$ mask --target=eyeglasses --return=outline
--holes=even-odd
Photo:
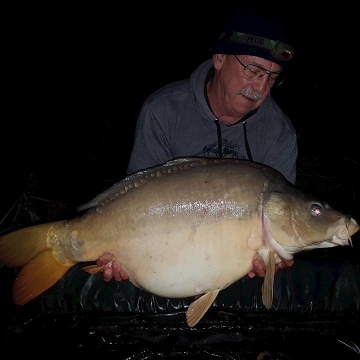
[[[241,62],[236,55],[233,56],[236,58],[240,65],[244,67],[243,71],[246,78],[250,80],[258,78],[258,77],[261,78],[266,75],[269,75],[267,80],[268,86],[273,87],[276,83],[276,87],[282,84],[285,78],[284,77],[282,73],[277,72],[273,72],[266,70],[259,66],[254,64],[248,64],[246,65]]]

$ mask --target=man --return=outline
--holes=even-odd
[[[163,163],[174,158],[194,156],[199,157],[229,157],[253,160],[273,167],[281,172],[290,181],[294,183],[296,179],[297,137],[291,122],[271,96],[271,90],[283,80],[283,73],[294,54],[293,48],[289,45],[280,25],[270,20],[258,17],[253,13],[241,13],[233,16],[225,27],[212,51],[212,59],[205,62],[196,69],[189,79],[172,83],[154,92],[144,103],[138,116],[135,139],[127,172],[132,173],[142,169]]]
[[[289,44],[281,26],[272,20],[260,17],[253,12],[234,14],[224,27],[216,44],[212,51],[212,59],[206,61],[195,70],[189,79],[171,83],[156,91],[147,98],[139,112],[134,143],[127,171],[130,174],[146,168],[161,164],[171,159],[183,157],[224,157],[247,159],[268,165],[278,170],[293,184],[296,180],[296,163],[298,152],[296,133],[290,120],[271,96],[271,90],[282,82],[284,71],[295,52]],[[98,262],[98,266],[104,266],[104,280],[114,279],[119,281],[127,278],[127,274],[109,254],[105,254]],[[254,259],[254,268],[248,276],[265,276],[265,264],[259,259]],[[283,261],[277,265],[277,269],[292,265],[292,261]]]

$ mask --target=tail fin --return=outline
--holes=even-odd
[[[57,282],[66,272],[72,265],[66,266],[58,262],[52,254],[52,250],[47,247],[47,236],[48,232],[55,223],[37,225],[18,230],[0,237],[0,263],[9,267],[18,267],[23,266],[14,283],[13,292],[13,299],[16,305],[23,305],[45,291]]]
[[[37,256],[41,252],[47,249],[47,245],[46,241],[48,232],[52,225],[53,224],[42,224],[20,229],[0,237],[0,263],[9,267],[19,267],[24,265]]]

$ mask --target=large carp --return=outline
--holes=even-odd
[[[42,293],[58,281],[68,269],[77,263],[98,260],[104,253],[111,253],[129,275],[129,280],[136,286],[156,295],[171,298],[196,297],[187,310],[186,318],[189,326],[195,326],[211,305],[219,292],[244,276],[251,271],[253,258],[260,256],[264,260],[267,269],[263,284],[263,302],[267,308],[272,305],[272,289],[276,262],[282,259],[292,259],[294,254],[303,250],[350,245],[352,235],[360,229],[355,219],[331,208],[328,204],[300,191],[286,180],[279,172],[267,166],[245,160],[188,158],[175,160],[162,165],[133,174],[113,186],[80,209],[85,211],[75,219],[36,225],[18,230],[0,237],[0,262],[7,266],[22,268],[14,282],[13,299],[16,304],[23,305]]]

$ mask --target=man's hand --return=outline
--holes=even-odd
[[[122,268],[118,261],[114,259],[113,255],[109,254],[110,253],[105,253],[98,259],[96,265],[103,268],[103,277],[104,281],[108,282],[113,279],[117,281],[120,281],[129,279],[129,277],[128,273],[124,270]]]
[[[108,282],[113,279],[116,281],[128,280],[129,276],[127,272],[123,269],[120,263],[109,253],[105,253],[97,260],[96,265],[90,266],[83,270],[93,273],[103,271],[103,277],[104,281]],[[266,266],[264,262],[261,257],[257,257],[252,260],[253,268],[248,274],[249,277],[252,278],[256,276],[264,277],[266,272]],[[294,262],[293,258],[292,260],[281,259],[281,262],[277,263],[275,267],[275,273],[281,269],[292,266]]]
[[[266,272],[266,266],[263,260],[259,257],[253,259],[253,268],[248,274],[249,277],[252,278],[256,276],[264,277]],[[276,272],[281,269],[292,266],[294,262],[293,258],[290,260],[282,259],[280,260],[282,261],[275,265],[275,272]]]

